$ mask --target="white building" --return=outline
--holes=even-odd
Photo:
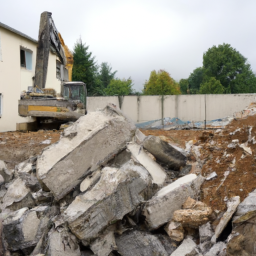
[[[11,131],[15,131],[17,123],[25,123],[35,121],[31,118],[24,118],[19,116],[18,111],[18,102],[21,92],[28,89],[28,86],[33,86],[33,78],[35,75],[36,55],[37,47],[37,40],[34,39],[0,22],[0,132]],[[59,67],[57,70],[58,58],[53,52],[50,52],[48,64],[48,70],[46,84],[45,88],[51,88],[55,89],[57,93],[60,93],[61,87],[61,80],[56,76],[59,76]]]

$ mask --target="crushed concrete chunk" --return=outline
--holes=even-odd
[[[131,153],[134,158],[142,165],[145,167],[150,174],[153,180],[153,184],[154,183],[158,185],[162,185],[164,182],[167,176],[165,172],[162,167],[149,157],[147,153],[143,150],[143,147],[135,143],[129,143],[127,146],[127,148]]]
[[[116,243],[118,248],[118,252],[123,256],[133,256],[137,255],[144,256],[168,256],[168,255],[164,247],[157,237],[148,233],[139,231],[130,231],[132,232],[127,232],[120,236],[116,236]]]
[[[83,192],[84,192],[92,186],[99,180],[101,175],[101,171],[99,170],[96,171],[89,176],[84,179],[80,185],[80,191]]]
[[[140,145],[141,145],[146,137],[139,129],[136,129],[135,136],[135,142]]]
[[[212,230],[210,222],[207,223],[199,227],[200,243],[199,247],[204,254],[209,251],[212,246],[211,239],[214,234],[213,230]]]
[[[171,239],[172,239],[179,242],[183,240],[184,238],[184,230],[181,224],[182,223],[174,222],[176,221],[171,221],[165,226],[165,230]]]
[[[80,248],[79,247],[78,242],[75,236],[71,234],[65,229],[63,228],[64,229],[53,230],[50,232],[49,237],[49,242],[48,249],[46,255],[57,256],[81,256]]]
[[[197,176],[194,174],[189,174],[179,179],[163,188],[150,200],[146,203],[143,214],[146,218],[146,222],[150,229],[155,229],[166,223],[171,220],[175,211],[181,208],[181,207],[188,197],[195,197],[199,193],[201,185],[205,179],[201,176]]]
[[[243,201],[243,202],[238,205],[237,210],[235,214],[233,219],[233,223],[236,224],[244,222],[255,216],[256,216],[256,190],[255,190],[249,194]]]
[[[216,177],[217,177],[217,173],[215,172],[213,172],[209,174],[206,178],[207,181],[212,179]]]
[[[183,241],[179,247],[170,255],[173,256],[185,256],[190,253],[196,248],[196,244],[195,243],[192,239],[188,238],[184,240]]]
[[[210,250],[210,251],[205,254],[205,256],[214,256],[219,255],[226,250],[226,246],[227,247],[225,243],[223,242],[219,242],[215,244]]]
[[[10,213],[3,222],[3,233],[6,240],[8,244],[8,250],[15,250],[27,248],[37,244],[39,238],[37,237],[37,233],[39,229],[40,224],[40,220],[37,215],[35,211],[29,211],[28,208],[23,208],[19,210]]]
[[[25,182],[23,181],[19,178],[17,178],[12,182],[3,198],[3,202],[1,206],[1,209],[9,208],[12,210],[16,210],[25,207],[32,207],[34,206],[34,202],[31,194],[29,189],[25,186]]]
[[[6,165],[4,161],[0,160],[0,175],[3,177],[4,181],[4,182],[8,182],[12,179],[14,171],[12,170],[8,170]]]
[[[186,157],[181,153],[169,144],[158,137],[151,135],[145,138],[143,142],[143,146],[144,148],[155,156],[157,160],[168,166],[170,168],[174,170],[179,170],[181,166],[185,166],[186,162]]]
[[[65,129],[63,137],[56,143],[47,148],[37,160],[37,176],[43,185],[44,189],[52,191],[56,200],[61,199],[77,185],[90,173],[98,169],[102,165],[106,163],[116,154],[125,148],[127,142],[131,140],[135,132],[136,126],[126,118],[121,111],[114,106],[109,104],[104,110],[89,113],[81,117],[71,126]]]
[[[212,238],[211,241],[212,243],[216,243],[217,238],[218,238],[224,229],[227,225],[230,220],[235,212],[240,202],[240,197],[238,196],[234,196],[236,197],[232,197],[230,201],[229,201],[227,205],[228,207],[227,211],[224,214],[220,221],[215,230],[215,234]]]
[[[144,199],[142,192],[150,185],[152,181],[145,168],[134,165],[131,160],[120,169],[107,167],[103,168],[101,177],[98,183],[89,191],[84,194],[77,196],[73,202],[69,206],[64,213],[64,218],[68,221],[71,231],[80,239],[87,240],[96,238],[99,232],[100,232],[109,225],[117,221],[122,219],[124,215],[135,209]]]
[[[113,250],[117,250],[114,233],[113,231],[110,231],[98,238],[91,244],[91,249],[94,253],[95,255],[100,256],[108,256]]]

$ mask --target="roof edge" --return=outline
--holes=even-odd
[[[12,28],[9,26],[5,24],[0,22],[0,27],[5,28],[5,29],[10,31],[16,34],[29,40],[35,43],[38,43],[38,41],[23,33],[13,28]]]

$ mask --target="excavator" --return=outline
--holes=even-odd
[[[32,117],[36,118],[39,127],[43,124],[51,123],[55,124],[59,127],[61,124],[76,120],[87,113],[86,107],[87,99],[87,91],[85,83],[78,81],[70,81],[72,78],[73,56],[65,44],[55,25],[50,12],[43,12],[41,15],[39,30],[38,42],[36,60],[35,76],[33,78],[33,86],[29,87],[27,91],[22,93],[18,106],[19,115],[23,117]],[[50,88],[46,88],[46,82],[49,57],[50,51],[56,55],[58,60],[59,66],[56,67],[56,71],[59,76],[61,82],[60,85],[61,94],[56,94],[55,90]]]

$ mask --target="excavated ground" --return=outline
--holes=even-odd
[[[4,161],[7,165],[9,169],[14,169],[15,165],[20,163],[20,162],[24,161],[32,156],[35,156],[41,153],[44,148],[55,142],[59,140],[60,135],[60,131],[54,130],[49,130],[45,131],[41,130],[37,132],[26,132],[28,133],[20,132],[6,132],[0,133],[0,159]],[[41,144],[45,141],[50,144]]]
[[[240,196],[241,201],[252,191],[256,188],[256,158],[254,152],[256,152],[256,140],[249,142],[247,146],[252,149],[252,154],[246,152],[238,145],[248,141],[250,132],[252,138],[256,136],[256,116],[249,116],[243,119],[236,119],[229,124],[226,128],[221,131],[211,130],[172,130],[168,131],[162,130],[140,130],[146,135],[152,135],[159,136],[164,140],[184,148],[188,141],[192,140],[200,153],[189,159],[203,162],[202,175],[206,177],[213,172],[217,172],[217,177],[211,180],[205,181],[202,187],[202,201],[216,210],[222,211],[226,210],[226,203],[227,199],[233,196]],[[53,143],[59,140],[61,131],[41,131],[24,133],[20,132],[12,132],[0,133],[0,159],[6,162],[9,168],[14,168],[15,165],[33,156],[40,154],[43,149]],[[228,147],[233,140],[240,140],[233,149]],[[41,143],[49,139],[50,144],[43,144]]]

